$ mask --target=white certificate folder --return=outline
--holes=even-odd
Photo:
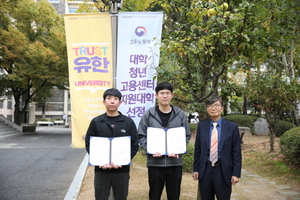
[[[131,159],[131,137],[129,136],[117,137],[110,138],[106,137],[97,137],[91,136],[90,139],[90,146],[89,159],[90,165],[95,166],[102,166],[106,164],[110,164],[112,162],[116,165],[130,165]]]
[[[160,128],[148,127],[147,130],[147,153],[150,154],[154,154],[157,152],[161,153],[163,155],[167,155],[171,153],[179,154],[183,154],[186,153],[186,131],[185,127],[181,127],[166,129]]]

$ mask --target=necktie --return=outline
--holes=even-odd
[[[217,161],[218,159],[218,132],[216,127],[217,125],[217,123],[213,123],[213,127],[214,126],[212,131],[211,138],[210,155],[210,160],[212,163],[213,166]]]

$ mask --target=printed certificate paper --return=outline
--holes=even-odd
[[[169,153],[182,154],[186,153],[186,132],[185,127],[181,127],[166,129],[150,127],[148,127],[147,130],[147,153],[150,154],[156,154],[154,153],[159,152],[163,155],[168,155]]]
[[[102,166],[106,164],[110,164],[112,162],[116,165],[130,165],[131,157],[131,138],[130,136],[118,137],[111,138],[103,137],[95,137],[91,136],[90,139],[90,164],[94,166]]]

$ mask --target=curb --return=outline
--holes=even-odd
[[[86,154],[81,164],[78,169],[76,174],[68,190],[68,191],[65,196],[64,200],[76,200],[78,196],[83,180],[88,166],[88,158],[89,158],[88,154]]]

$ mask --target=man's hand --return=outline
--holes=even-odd
[[[235,176],[232,176],[231,181],[232,185],[234,185],[239,182],[239,178]]]
[[[167,156],[170,157],[179,158],[179,155],[177,154],[171,153]]]
[[[194,180],[198,180],[199,176],[199,173],[197,172],[193,172],[193,175],[192,176]]]
[[[123,167],[120,165],[115,165],[113,162],[110,164],[111,168],[117,169]]]
[[[161,157],[163,155],[159,152],[155,152],[157,153],[153,154],[153,157]]]
[[[99,168],[106,169],[110,169],[111,168],[109,164],[104,164],[106,165],[99,166]]]
[[[106,169],[114,169],[112,168],[117,169],[123,167],[119,165],[115,165],[113,162],[110,164],[106,164],[102,166],[99,166],[99,168]]]

